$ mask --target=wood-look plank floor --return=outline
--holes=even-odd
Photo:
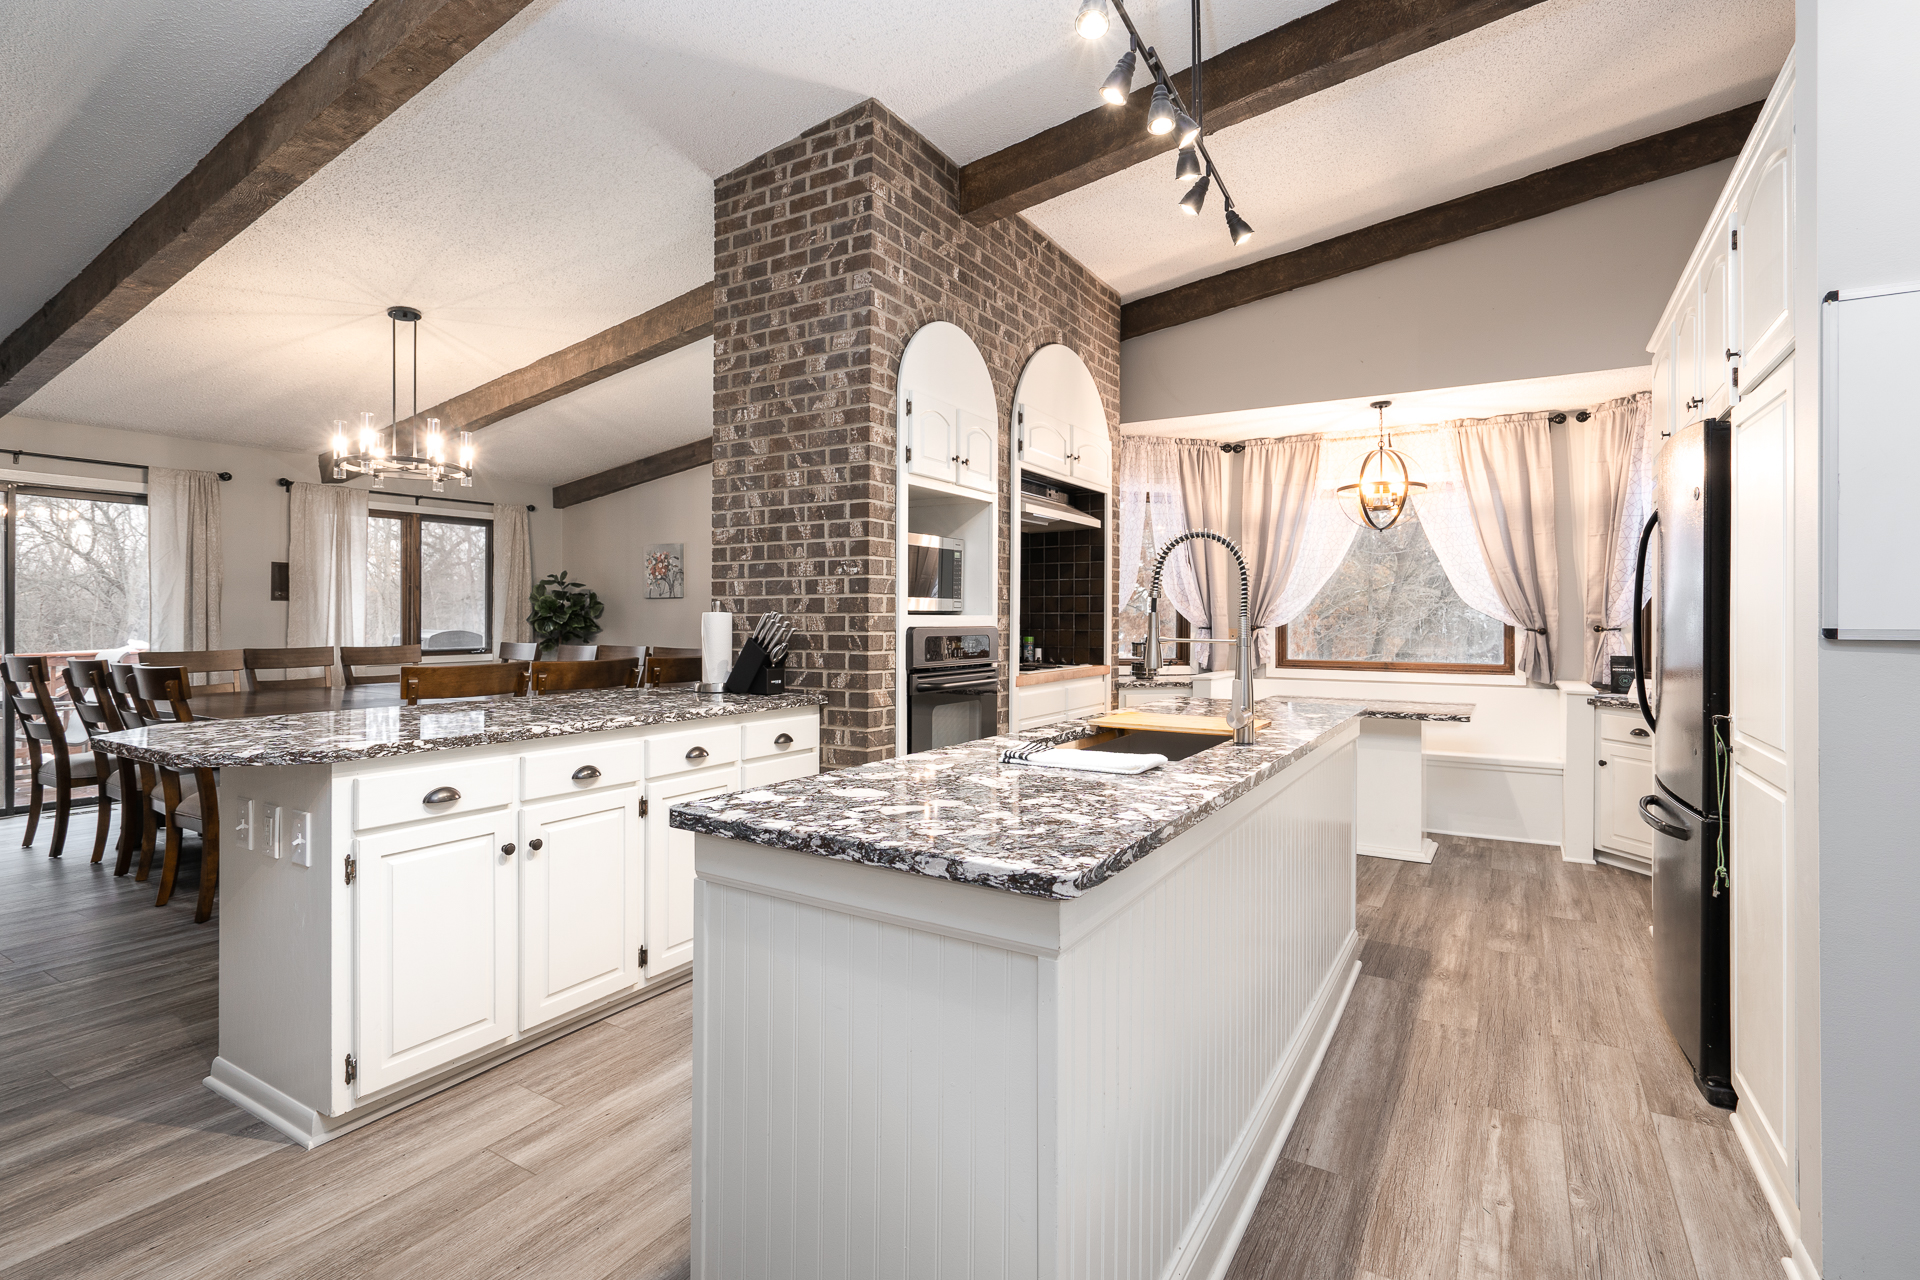
[[[1432,865],[1361,858],[1358,896],[1363,968],[1343,1018],[1228,1273],[1229,1280],[1684,1280],[1779,1276],[1784,1244],[1724,1113],[1704,1104],[1658,1012],[1652,982],[1650,881],[1622,869],[1564,864],[1555,848],[1441,836]]]
[[[215,1048],[217,927],[192,925],[193,868],[166,910],[152,907],[152,890],[87,862],[92,822],[80,818],[59,861],[18,846],[20,819],[0,820],[0,1274],[9,1277],[478,1277],[514,1274],[666,1280],[689,1273],[691,991],[682,987],[564,1038],[308,1154],[202,1087]],[[1362,977],[1230,1272],[1234,1280],[1422,1280],[1427,1277],[1700,1277],[1777,1276],[1781,1242],[1724,1115],[1701,1103],[1652,1003],[1647,882],[1625,871],[1563,865],[1553,849],[1444,838],[1431,866],[1361,859]]]

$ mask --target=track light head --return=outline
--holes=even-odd
[[[1186,146],[1179,150],[1175,177],[1177,182],[1190,183],[1201,177],[1204,172],[1204,166],[1196,147]]]
[[[1164,81],[1159,81],[1155,87],[1148,116],[1148,131],[1155,136],[1168,134],[1174,129],[1176,112],[1167,86]]]
[[[1189,189],[1179,202],[1179,207],[1182,212],[1190,216],[1196,216],[1201,212],[1211,181],[1211,174],[1200,177]]]
[[[1082,0],[1075,21],[1075,31],[1085,39],[1096,39],[1104,35],[1110,27],[1110,21],[1107,0]]]
[[[1239,246],[1254,235],[1253,228],[1238,213],[1231,203],[1228,203],[1225,210],[1225,222],[1233,244]]]
[[[1113,70],[1101,86],[1100,95],[1107,104],[1118,106],[1124,105],[1130,96],[1136,64],[1135,51],[1130,47],[1117,62]]]
[[[1197,142],[1201,131],[1200,125],[1184,111],[1176,109],[1175,114],[1174,128],[1180,147],[1191,147]]]

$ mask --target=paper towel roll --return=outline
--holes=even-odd
[[[707,612],[702,614],[701,631],[702,671],[702,683],[716,686],[725,682],[732,667],[732,614],[728,612]]]

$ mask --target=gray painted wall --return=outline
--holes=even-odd
[[[700,614],[710,607],[712,576],[712,542],[713,482],[710,468],[700,467],[568,508],[561,513],[563,529],[561,561],[569,573],[595,589],[607,606],[599,639],[607,643],[697,647]],[[684,544],[685,597],[677,600],[647,600],[644,595],[644,554],[648,543],[677,542]]]
[[[1731,160],[1123,343],[1121,350],[1121,420],[1130,422],[1629,367],[1650,361],[1645,347],[1731,168]]]
[[[1920,1099],[1911,1076],[1920,1056],[1920,1001],[1913,988],[1920,966],[1920,693],[1920,645],[1821,642],[1818,655],[1819,725],[1819,1152],[1817,1183],[1824,1275],[1832,1280],[1920,1275],[1920,1217],[1912,1207],[1920,1172]],[[1892,0],[1799,0],[1796,120],[1801,258],[1797,282],[1798,414],[1804,424],[1817,420],[1817,365],[1805,355],[1817,350],[1819,299],[1826,291],[1920,282],[1920,243],[1913,226],[1920,199],[1920,96],[1915,91],[1911,60],[1920,43],[1920,5]]]

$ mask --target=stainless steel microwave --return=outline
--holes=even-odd
[[[964,543],[960,540],[910,532],[906,537],[906,610],[911,613],[963,613],[962,591]]]

